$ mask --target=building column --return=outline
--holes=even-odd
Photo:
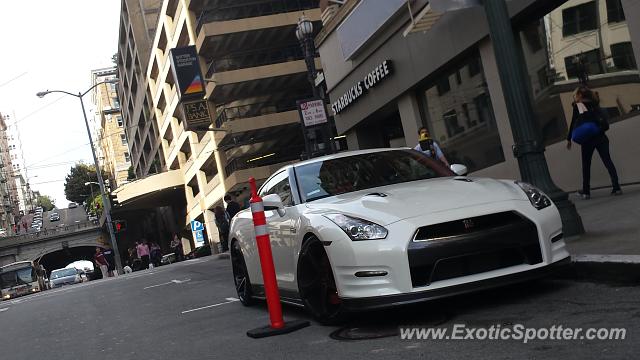
[[[621,0],[622,5],[625,16],[626,21],[628,28],[636,63],[640,62],[640,8],[636,0]]]
[[[400,116],[404,134],[406,147],[407,146],[413,147],[417,143],[418,137],[418,129],[423,126],[423,122],[420,113],[419,105],[415,93],[410,91],[398,98],[397,105]]]
[[[219,236],[218,229],[215,223],[215,215],[213,211],[208,209],[203,212],[205,226],[209,244],[210,244],[212,251],[215,254],[219,253]]]

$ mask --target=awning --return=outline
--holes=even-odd
[[[124,210],[132,210],[150,208],[161,206],[172,205],[177,197],[185,198],[184,177],[181,170],[172,170],[162,173],[156,174],[122,185],[111,193],[116,196],[118,207]]]

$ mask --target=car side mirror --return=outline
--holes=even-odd
[[[468,170],[466,166],[461,164],[452,164],[451,166],[450,164],[450,169],[456,174],[460,176],[466,176],[468,172]]]
[[[280,216],[285,216],[285,211],[284,206],[282,201],[278,194],[268,194],[263,197],[263,205],[265,211],[277,211]]]

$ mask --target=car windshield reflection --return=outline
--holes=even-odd
[[[447,167],[419,152],[412,150],[393,150],[362,154],[325,160],[299,166],[295,168],[296,176],[301,192],[303,201],[308,202],[328,197],[366,189],[400,183],[454,175]]]

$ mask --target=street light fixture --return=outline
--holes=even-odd
[[[84,92],[79,92],[75,94],[66,91],[58,90],[48,90],[36,93],[36,94],[40,99],[51,93],[61,93],[75,97],[79,99],[90,143],[93,158],[98,180],[98,184],[101,192],[108,230],[110,237],[110,242],[114,252],[117,272],[122,274],[122,264],[115,235],[112,224],[111,213],[111,208],[109,200],[106,194],[104,183],[100,169],[99,163],[96,155],[89,125],[82,97],[98,86],[107,83],[117,83],[120,79],[114,78],[112,79],[96,83]]]
[[[324,101],[325,97],[323,92],[316,86],[315,81],[317,74],[317,70],[315,64],[316,49],[313,37],[314,30],[312,21],[303,14],[299,19],[295,33],[298,40],[303,51],[308,73],[308,80],[311,84],[314,99],[320,99]],[[329,118],[323,127],[322,131],[324,134],[324,141],[330,153],[335,153],[335,147],[331,137],[332,132]],[[304,133],[305,147],[309,158],[311,156],[307,136],[307,130],[303,122],[302,124]]]

